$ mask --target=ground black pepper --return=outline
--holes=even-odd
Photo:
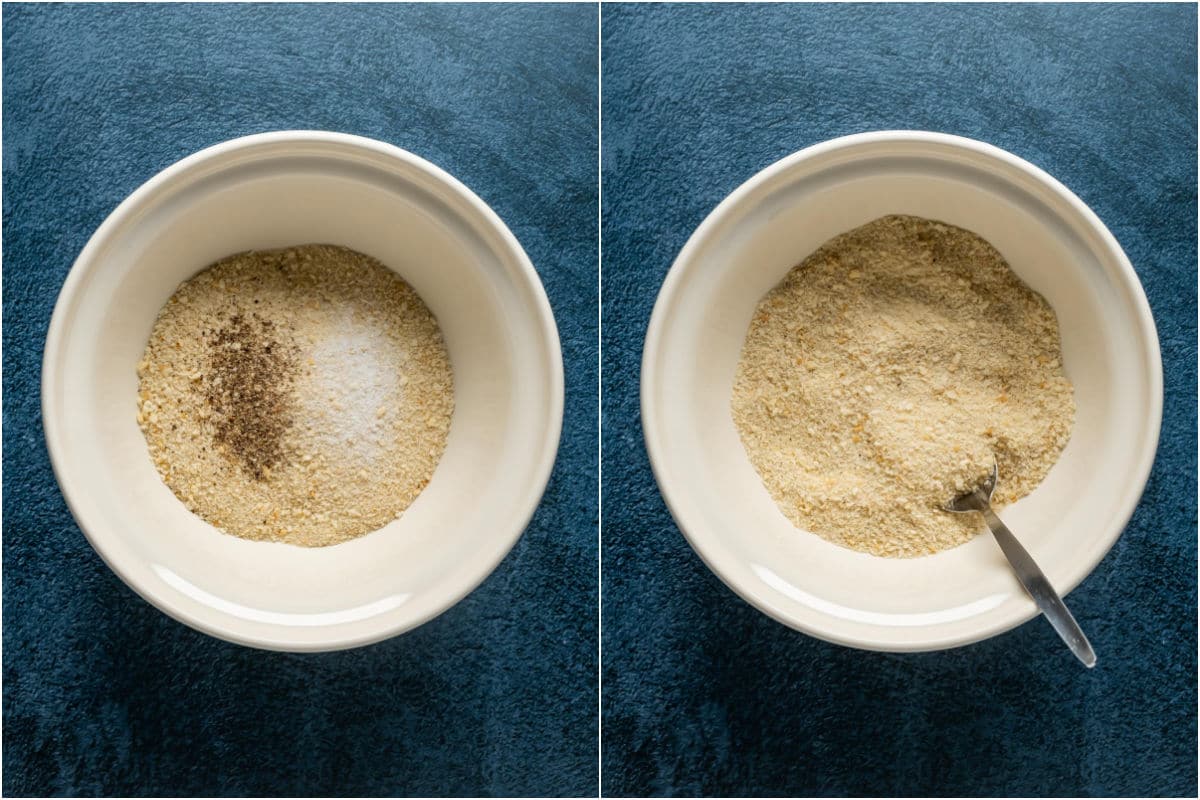
[[[294,378],[295,358],[273,338],[273,323],[254,314],[249,319],[236,312],[215,334],[210,346],[209,373],[202,378],[205,386],[205,400],[214,413],[215,441],[227,448],[243,469],[256,480],[265,480],[284,457],[283,437],[292,424],[291,389]]]

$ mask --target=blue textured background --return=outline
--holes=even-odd
[[[596,12],[596,7],[392,6],[5,6],[3,16],[3,335],[4,510],[3,543],[4,794],[591,794],[597,782],[596,698]],[[411,633],[361,650],[311,656],[260,652],[213,640],[170,620],[134,595],[102,564],[73,523],[51,473],[40,428],[38,383],[44,335],[55,298],[71,263],[97,225],[125,196],[160,169],[200,148],[234,136],[287,127],[329,129],[367,135],[407,148],[448,170],[477,192],[510,226],[538,269],[556,314],[564,351],[567,391],[562,450],[545,498],[524,537],[484,585],[444,615]]]
[[[603,599],[604,790],[610,794],[1152,794],[1193,795],[1196,791],[1196,6],[805,6],[603,7],[603,25]],[[1142,279],[1158,323],[1166,377],[1165,413],[1157,464],[1133,523],[1098,569],[1069,598],[1100,657],[1096,671],[1081,669],[1042,619],[981,644],[950,652],[910,655],[854,652],[792,632],[746,605],[709,573],[673,525],[653,483],[641,439],[637,406],[639,353],[658,285],[689,234],[724,196],[762,167],[804,146],[839,135],[884,128],[931,129],[983,139],[1024,157],[1059,178],[1095,210],[1121,242]]]

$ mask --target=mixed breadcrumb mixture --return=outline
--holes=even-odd
[[[993,500],[1003,506],[1031,492],[1045,477],[1068,442],[1075,415],[1073,388],[1063,372],[1057,318],[1047,302],[1019,279],[994,247],[971,231],[915,216],[887,216],[833,238],[792,270],[757,306],[743,347],[732,395],[732,415],[748,455],[779,508],[797,526],[846,547],[886,557],[918,557],[961,545],[982,530],[978,515],[953,515],[940,510],[952,497],[978,484],[998,462],[1000,479]]]
[[[380,528],[403,513],[429,481],[446,445],[454,403],[451,366],[436,319],[413,289],[396,274],[370,256],[332,245],[307,245],[278,250],[241,253],[221,260],[181,285],[161,311],[140,364],[137,419],[162,479],[191,511],[226,532],[244,538],[318,547],[335,544]]]

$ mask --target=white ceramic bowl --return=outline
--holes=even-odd
[[[912,651],[954,647],[994,635],[1030,619],[1037,611],[987,534],[955,549],[915,560],[884,559],[842,548],[794,527],[780,512],[750,464],[731,418],[730,399],[735,368],[753,310],[762,296],[802,259],[831,237],[888,213],[910,214],[941,220],[976,232],[996,246],[1019,276],[1051,302],[1061,325],[1065,371],[1075,385],[1078,410],[1073,434],[1060,460],[1037,491],[1005,509],[1004,516],[1061,594],[1069,592],[1093,569],[1116,540],[1138,502],[1154,458],[1161,420],[1162,376],[1157,336],[1145,295],[1125,254],[1098,218],[1073,194],[1041,170],[1007,152],[972,140],[934,133],[893,131],[843,137],[797,152],[759,172],[718,205],[687,242],[667,276],[651,318],[643,358],[641,395],[645,440],[657,481],[677,524],[706,564],[740,596],[786,625],[832,642],[877,650]]]
[[[218,144],[174,164],[142,185],[104,221],[78,257],[61,291],[48,332],[43,368],[42,402],[46,440],[56,475],[75,519],[103,560],[135,591],[169,615],[214,636],[263,648],[309,651],[359,646],[415,627],[450,607],[486,578],[518,539],[542,495],[555,458],[562,420],[563,378],[559,340],[544,290],[524,251],[496,214],[462,184],[430,163],[393,146],[360,137],[325,132],[289,131],[250,136]],[[446,449],[430,483],[401,518],[380,530],[338,546],[315,549],[243,540],[220,532],[189,512],[158,477],[135,419],[136,368],[159,310],[181,282],[228,253],[312,242],[340,244],[374,256],[397,271],[415,288],[439,320],[453,366],[456,404]]]

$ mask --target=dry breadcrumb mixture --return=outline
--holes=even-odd
[[[998,251],[975,233],[921,217],[886,216],[831,239],[796,267],[759,304],[752,319],[737,370],[732,399],[733,418],[750,460],[783,513],[797,526],[843,546],[881,556],[914,558],[964,544],[982,529],[979,516],[947,514],[940,508],[954,496],[978,484],[997,460],[1000,478],[993,501],[1002,506],[1028,494],[1044,479],[1068,442],[1075,415],[1073,387],[1063,373],[1057,320],[1052,308],[1013,273]]]
[[[413,289],[396,274],[369,256],[333,245],[307,245],[278,250],[249,252],[224,258],[180,286],[161,311],[139,365],[138,419],[159,475],[190,510],[222,530],[244,538],[318,547],[335,544],[380,528],[404,513],[428,482],[445,448],[454,404],[451,366],[436,319]]]

